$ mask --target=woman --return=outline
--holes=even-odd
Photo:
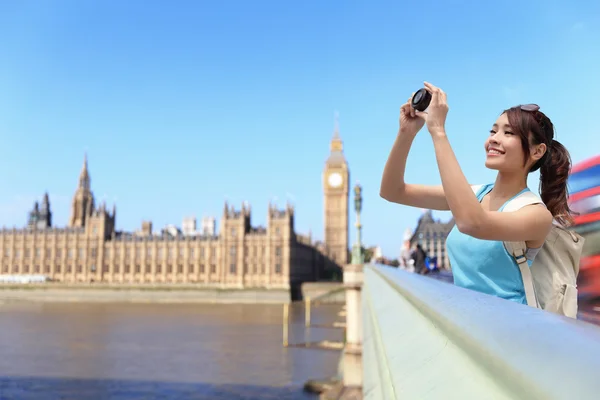
[[[472,187],[467,181],[459,166],[446,134],[445,123],[448,107],[446,93],[425,81],[425,89],[433,96],[427,112],[415,111],[408,102],[401,107],[400,129],[386,164],[381,183],[380,195],[388,201],[421,208],[451,211],[456,224],[447,239],[447,249],[456,285],[527,305],[522,278],[517,264],[504,247],[503,241],[525,241],[528,249],[527,258],[530,264],[543,244],[554,220],[565,227],[572,222],[571,212],[567,203],[567,181],[571,163],[567,150],[553,138],[554,130],[552,122],[536,105],[517,106],[504,111],[495,122],[485,142],[486,167],[498,171],[495,183]],[[429,186],[404,183],[406,161],[413,139],[425,123],[433,140],[442,186]],[[542,203],[527,206],[513,212],[502,212],[505,205],[516,196],[527,190],[527,174],[540,168],[540,186]]]

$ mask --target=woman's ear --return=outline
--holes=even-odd
[[[532,146],[531,151],[530,149],[530,154],[534,164],[538,161],[543,157],[547,150],[547,148],[546,144],[542,143],[537,145]]]

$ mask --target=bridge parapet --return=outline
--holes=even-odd
[[[365,265],[362,292],[362,311],[357,310],[347,302],[348,317],[361,315],[363,331],[356,331],[362,341],[362,391],[364,399],[419,399],[528,399],[597,399],[600,395],[600,329],[596,326],[482,294],[390,267]],[[348,320],[348,336],[352,326]]]

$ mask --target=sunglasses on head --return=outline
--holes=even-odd
[[[536,104],[528,104],[524,105],[519,106],[521,110],[534,113],[533,116],[534,118],[538,123],[543,132],[546,128],[546,124],[542,113],[537,113],[538,110],[539,112],[540,107]],[[553,137],[553,132],[549,133],[551,140]]]
[[[539,111],[540,107],[536,104],[528,104],[524,105],[520,105],[520,109],[524,111],[533,112]]]

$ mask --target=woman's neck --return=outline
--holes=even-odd
[[[495,198],[509,198],[515,195],[525,188],[527,187],[526,177],[525,177],[518,173],[499,172],[496,179],[493,189],[490,195]]]

